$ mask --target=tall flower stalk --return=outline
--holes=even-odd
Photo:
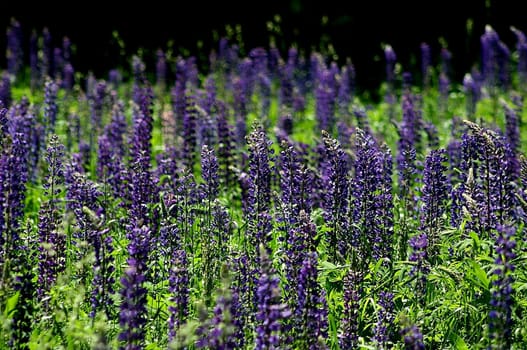
[[[41,300],[45,297],[51,288],[56,282],[58,274],[65,269],[66,238],[60,227],[61,222],[62,202],[61,194],[64,181],[64,147],[59,141],[58,136],[51,135],[48,148],[46,154],[46,160],[48,164],[48,173],[44,185],[44,190],[47,200],[42,205],[39,212],[39,216],[38,233],[40,242],[39,251],[38,280],[39,284],[38,295]]]

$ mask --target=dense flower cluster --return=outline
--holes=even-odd
[[[512,325],[513,286],[514,279],[512,277],[515,267],[512,261],[517,257],[515,251],[516,243],[514,239],[515,231],[514,227],[500,226],[497,230],[497,234],[495,246],[495,261],[496,267],[493,272],[495,278],[492,283],[492,294],[490,302],[491,310],[489,314],[489,325],[490,349],[506,349],[511,347],[512,343]]]
[[[355,67],[350,58],[337,62],[337,56],[284,47],[282,39],[273,38],[270,47],[244,48],[239,27],[226,27],[229,38],[220,39],[218,49],[210,53],[208,72],[200,71],[207,56],[191,56],[170,46],[154,51],[140,50],[128,66],[112,69],[106,78],[95,73],[76,72],[73,67],[75,47],[67,37],[56,41],[47,28],[29,35],[29,50],[25,56],[20,24],[12,19],[6,31],[6,69],[0,77],[0,348],[58,347],[63,348],[291,349],[426,348],[461,347],[522,348],[525,310],[524,266],[527,214],[527,158],[523,155],[524,103],[527,90],[527,41],[524,33],[513,27],[517,51],[511,50],[490,26],[483,33],[481,65],[473,65],[463,82],[456,82],[450,53],[441,39],[440,53],[427,43],[420,44],[420,72],[413,72],[389,45],[383,45],[387,79],[379,90],[385,100],[375,106],[375,97],[357,89]],[[278,16],[267,25],[274,31],[281,20]],[[116,31],[113,39],[124,49]],[[24,57],[29,58],[29,71],[24,66]]]

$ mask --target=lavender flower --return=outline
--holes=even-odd
[[[261,125],[255,125],[253,132],[247,137],[247,141],[250,152],[249,159],[249,187],[246,200],[247,203],[246,214],[248,222],[248,236],[253,247],[257,247],[261,244],[267,247],[270,240],[271,224],[270,210],[271,192],[271,170],[272,150],[270,149],[271,143]]]
[[[422,42],[420,46],[421,52],[421,66],[422,80],[423,88],[428,88],[430,84],[430,75],[431,57],[430,46],[426,43]]]
[[[464,90],[466,94],[466,104],[467,114],[469,118],[474,118],[476,110],[476,106],[481,96],[479,83],[473,79],[472,75],[467,73],[464,77],[463,82]]]
[[[45,27],[42,32],[42,57],[40,63],[40,67],[39,69],[43,78],[49,77],[53,77],[53,59],[52,38],[49,29]]]
[[[93,98],[90,101],[91,118],[92,128],[96,133],[102,128],[103,118],[103,111],[105,99],[107,95],[107,89],[106,82],[102,81],[98,81],[95,86]]]
[[[250,266],[248,255],[241,253],[243,254],[238,254],[232,258],[233,271],[234,273],[233,288],[233,294],[237,295],[236,305],[237,307],[236,318],[240,331],[237,336],[241,348],[247,344],[252,343],[253,339],[253,332],[245,332],[249,325],[254,323],[257,309],[255,293],[255,285],[258,280],[258,269]]]
[[[56,47],[53,50],[53,70],[54,74],[53,78],[57,81],[61,81],[62,80],[62,76],[61,76],[64,66],[62,51],[60,48]]]
[[[97,311],[102,308],[109,319],[113,316],[113,308],[114,304],[113,300],[115,277],[114,279],[115,264],[113,256],[113,239],[109,234],[109,229],[95,232],[92,238],[94,242],[95,253],[94,276],[92,283],[93,288],[91,297],[92,309],[90,316],[94,317]]]
[[[7,142],[7,138],[9,130],[8,129],[8,120],[7,116],[8,110],[0,100],[0,150],[3,150]]]
[[[353,100],[355,92],[355,69],[350,59],[346,59],[346,65],[342,67],[340,75],[340,81],[338,93],[338,103],[340,114],[345,116],[349,114],[348,109],[349,105]]]
[[[446,152],[443,150],[434,150],[426,157],[423,179],[423,183],[422,194],[423,204],[421,220],[421,230],[427,233],[429,242],[428,247],[428,257],[431,261],[435,260],[439,252],[439,234],[441,227],[442,217],[446,210],[447,195],[450,191],[445,173],[446,173]]]
[[[170,299],[172,305],[169,306],[168,332],[168,338],[169,342],[175,340],[179,329],[184,322],[186,322],[189,312],[189,277],[187,257],[184,250],[175,250],[172,256],[169,280],[169,290],[172,295]]]
[[[103,182],[109,184],[113,195],[117,198],[126,198],[127,191],[124,186],[126,181],[123,162],[121,158],[115,153],[117,150],[113,148],[108,136],[103,134],[99,139],[98,144],[97,169],[96,170],[98,178]]]
[[[11,84],[10,77],[7,71],[4,71],[0,79],[0,101],[5,107],[9,107],[11,105],[12,101]]]
[[[449,94],[450,86],[450,81],[447,75],[442,72],[441,72],[439,76],[439,86],[440,98],[439,103],[440,111],[444,113],[447,110]]]
[[[509,145],[505,141],[503,137],[491,130],[485,129],[469,121],[465,121],[465,125],[470,129],[471,133],[475,136],[476,146],[479,158],[474,161],[477,167],[474,171],[475,180],[480,189],[484,199],[480,203],[480,212],[477,217],[481,219],[480,223],[483,230],[488,233],[490,229],[502,223],[502,225],[511,220],[516,204],[516,198],[510,194],[514,193],[513,184],[518,177],[519,171],[518,163],[515,159]]]
[[[281,303],[281,293],[279,285],[279,280],[272,267],[272,263],[267,255],[266,250],[263,246],[260,246],[260,266],[259,277],[257,285],[256,300],[258,310],[256,316],[256,333],[255,350],[274,349],[281,349],[281,334],[282,322],[290,317],[291,313],[285,304]]]
[[[74,160],[66,166],[65,176],[66,190],[66,208],[74,213],[77,221],[77,225],[80,232],[74,233],[74,238],[90,242],[95,230],[95,223],[91,216],[93,215],[102,214],[103,210],[98,203],[98,199],[102,194],[93,182],[87,179],[85,174],[83,174],[82,164],[79,163]]]
[[[124,275],[121,280],[122,287],[121,292],[121,296],[123,300],[120,307],[120,313],[119,320],[121,331],[118,338],[122,343],[119,350],[136,350],[143,349],[146,332],[145,326],[147,321],[146,318],[147,311],[146,307],[147,299],[147,291],[144,286],[145,278],[144,272],[140,269],[141,263],[131,257],[128,261],[129,266],[126,269]]]
[[[240,77],[234,79],[233,83],[234,105],[234,109],[237,117],[236,118],[235,130],[236,140],[240,145],[245,138],[247,132],[246,117],[248,112],[247,107],[248,100],[247,93],[248,88],[247,85],[249,84]]]
[[[353,109],[353,113],[356,119],[358,128],[362,130],[367,134],[371,134],[368,117],[365,109],[354,106]]]
[[[409,260],[415,263],[410,273],[411,276],[417,276],[416,285],[416,291],[418,298],[422,301],[424,296],[426,293],[426,288],[427,278],[429,271],[428,255],[427,252],[429,249],[429,244],[428,237],[426,233],[420,233],[412,237],[411,237],[408,243],[412,251]]]
[[[71,63],[67,63],[64,65],[63,72],[63,86],[67,91],[71,91],[72,90],[75,83],[75,74],[74,76],[75,71]]]
[[[154,202],[157,198],[157,193],[155,185],[153,181],[150,168],[151,154],[151,141],[153,126],[153,121],[150,109],[152,94],[152,90],[148,87],[143,88],[138,88],[137,92],[139,100],[139,105],[135,106],[133,118],[133,130],[131,150],[132,161],[131,166],[131,191],[130,195],[132,200],[131,211],[131,218],[139,223],[144,224],[150,222],[148,205]]]
[[[145,155],[140,155],[131,166],[131,181],[130,196],[132,200],[130,211],[130,218],[137,224],[153,223],[154,218],[150,214],[150,204],[154,203],[158,196],[157,189],[154,183],[150,169],[144,166],[148,163],[148,159]]]
[[[486,84],[489,89],[494,87],[497,81],[497,73],[498,68],[497,55],[497,48],[499,41],[499,37],[498,35],[491,26],[487,25],[485,28],[485,33],[480,37],[482,52],[482,71]]]
[[[393,300],[394,296],[391,292],[381,291],[380,290],[379,294],[377,318],[377,322],[374,327],[374,340],[377,346],[377,348],[381,350],[389,348],[391,335],[391,329],[395,318],[394,309],[394,304]]]
[[[197,112],[194,100],[190,96],[186,100],[186,107],[183,122],[183,145],[182,156],[184,160],[186,168],[192,171],[194,166],[195,156],[195,152],[197,145],[196,133],[197,121]]]
[[[316,106],[316,114],[319,130],[322,130],[332,132],[335,124],[334,115],[336,91],[336,83],[331,71],[324,67],[321,67],[318,71],[318,75],[317,79],[318,83],[315,90]]]
[[[359,333],[359,312],[362,289],[361,285],[363,280],[363,273],[350,269],[348,273],[344,278],[343,295],[343,308],[340,332],[338,336],[340,349],[345,350],[349,350],[356,349],[358,345]]]
[[[13,260],[13,269],[8,272],[14,275],[13,287],[14,291],[19,294],[19,298],[13,314],[10,315],[11,327],[10,325],[11,337],[7,346],[14,347],[25,348],[29,342],[34,325],[35,305],[34,300],[36,288],[35,277],[35,273],[33,267],[33,254],[36,250],[36,242],[32,238],[27,246],[22,246],[17,249],[17,255]],[[27,224],[25,229],[27,234],[32,230],[31,226]],[[6,279],[2,277],[4,282]]]
[[[293,103],[294,75],[296,67],[296,57],[298,53],[295,48],[290,48],[288,55],[289,55],[288,60],[286,64],[281,63],[279,66],[280,78],[280,91],[279,93],[280,105],[287,110],[291,110]]]
[[[63,59],[65,64],[70,63],[71,63],[72,53],[72,49],[71,40],[68,38],[70,37],[64,36],[62,42],[62,49]]]
[[[203,145],[201,152],[201,173],[203,178],[205,182],[205,196],[210,203],[217,197],[219,192],[218,169],[219,168],[218,161],[214,153],[214,150],[209,150],[208,145]]]
[[[394,51],[390,45],[386,45],[384,49],[385,58],[386,62],[386,72],[387,90],[386,94],[385,99],[387,103],[391,104],[395,103],[395,71],[396,55]]]
[[[508,106],[506,102],[502,100],[501,103],[505,113],[506,126],[505,129],[506,138],[509,145],[514,154],[517,154],[520,148],[521,143],[520,124],[519,118],[517,110],[514,109]]]
[[[227,120],[226,109],[222,103],[218,103],[218,112],[216,120],[217,124],[218,142],[218,148],[217,155],[218,153],[219,172],[222,183],[228,187],[233,183],[234,179],[233,173],[231,169],[234,165],[235,160],[234,157],[234,140],[233,129]]]
[[[15,18],[11,18],[10,25],[8,26],[6,35],[7,39],[7,48],[6,52],[7,66],[7,70],[11,76],[16,77],[19,73],[23,65],[23,42],[22,29],[20,24]]]
[[[405,348],[407,350],[425,350],[425,345],[423,341],[423,336],[416,324],[412,324],[408,325],[401,329],[400,333],[404,340]]]
[[[352,186],[353,195],[352,210],[353,219],[348,225],[353,228],[351,236],[343,239],[349,243],[343,250],[350,252],[352,248],[358,249],[354,257],[360,260],[352,262],[357,264],[361,261],[362,268],[366,268],[370,258],[377,260],[383,258],[389,258],[390,253],[392,225],[391,202],[391,176],[387,181],[383,177],[383,173],[391,174],[391,169],[387,168],[390,163],[385,164],[385,155],[378,148],[371,136],[363,133],[361,129],[357,129],[356,146],[355,175]],[[385,198],[386,194],[390,197]]]
[[[317,281],[318,275],[317,269],[318,257],[316,252],[306,253],[306,257],[301,266],[298,277],[297,294],[297,304],[293,316],[293,329],[295,333],[295,346],[299,348],[304,348],[313,350],[318,349],[328,349],[326,341],[328,334],[328,312],[324,290],[320,286]]]
[[[501,88],[505,89],[509,89],[511,79],[510,74],[510,61],[511,55],[510,51],[506,45],[506,44],[499,40],[497,47],[497,53],[498,73],[498,77]]]
[[[214,112],[218,112],[218,108],[217,103],[218,103],[217,96],[217,90],[216,81],[214,75],[210,74],[206,79],[204,84],[205,86],[206,96],[203,103],[203,108],[207,114],[211,114]]]
[[[489,314],[489,333],[490,343],[489,349],[509,349],[512,345],[512,329],[513,323],[512,316],[513,294],[514,293],[513,286],[514,279],[512,275],[516,267],[512,263],[516,256],[515,251],[516,243],[514,239],[516,229],[512,226],[498,226],[495,244],[495,249],[496,257],[495,261],[496,267],[493,271],[494,279],[492,282],[492,294],[490,302],[491,310]]]
[[[281,201],[282,211],[280,220],[285,224],[286,230],[298,220],[300,211],[310,212],[311,208],[310,194],[308,193],[312,180],[310,175],[306,168],[302,154],[295,149],[295,145],[293,145],[284,140],[281,144],[281,150],[277,165],[280,179],[281,197]]]
[[[32,30],[32,33],[30,37],[29,48],[30,73],[31,77],[30,78],[31,90],[34,91],[39,83],[40,77],[40,73],[38,55],[38,37],[36,32]]]
[[[450,51],[447,48],[443,47],[440,54],[441,56],[441,73],[445,74],[448,77],[450,77],[451,69],[451,63],[452,55]]]
[[[237,307],[239,302],[237,293],[227,286],[231,280],[226,276],[227,272],[224,268],[222,274],[222,286],[219,291],[213,311],[212,319],[204,320],[196,332],[200,338],[196,344],[197,348],[232,350],[241,348],[243,345],[243,330],[237,316],[239,311]]]
[[[403,91],[405,94],[409,94],[411,92],[412,84],[413,80],[412,73],[408,72],[409,71],[404,71],[402,74],[402,85]]]
[[[423,128],[426,134],[428,142],[428,147],[431,149],[437,149],[439,146],[439,134],[436,126],[431,122],[425,122],[423,126]]]
[[[144,95],[141,90],[147,82],[145,71],[145,65],[143,61],[137,56],[133,56],[132,59],[133,84],[132,98],[136,105],[141,105],[141,100]]]
[[[517,29],[513,27],[511,29],[515,34],[517,39],[516,48],[518,55],[518,63],[517,68],[519,80],[520,90],[524,91],[527,84],[527,38],[524,33]]]
[[[26,183],[28,179],[28,150],[25,139],[25,134],[17,133],[13,135],[11,144],[7,144],[0,151],[0,263],[7,264],[6,258],[15,254],[22,244],[19,239],[19,233],[20,223],[24,216],[24,206],[26,187]],[[4,269],[5,273],[10,269]]]
[[[347,211],[348,203],[348,171],[345,152],[342,149],[339,142],[331,137],[326,131],[322,132],[325,150],[327,155],[327,168],[323,170],[323,180],[327,189],[327,194],[324,200],[324,211],[325,217],[331,230],[328,234],[327,239],[329,246],[331,257],[336,260],[340,260],[345,257],[345,251],[339,251],[338,242],[343,241],[347,230],[347,225],[345,215]]]
[[[111,85],[111,88],[116,91],[122,81],[122,76],[121,72],[117,69],[111,69],[108,73],[108,81]]]
[[[416,192],[414,187],[416,184],[418,174],[416,160],[416,152],[420,145],[420,136],[419,132],[422,126],[422,121],[414,108],[414,102],[411,95],[405,94],[402,101],[403,115],[402,121],[398,128],[399,138],[397,146],[398,147],[397,162],[397,166],[400,196],[406,203],[406,210],[414,208]]]
[[[50,128],[48,132],[53,133],[55,129],[55,126],[58,113],[57,96],[58,86],[53,80],[47,79],[45,85],[45,107],[43,125]]]
[[[175,84],[171,92],[173,109],[176,122],[176,131],[178,135],[183,135],[184,128],[183,127],[183,122],[185,117],[187,104],[186,99],[186,88],[187,78],[186,71],[185,62],[182,58],[178,58],[176,62],[176,77]]]
[[[198,87],[199,83],[198,71],[196,61],[196,57],[194,56],[189,56],[185,61],[185,67],[187,80],[188,84],[191,89],[191,91],[195,91]]]
[[[400,151],[407,149],[414,148],[419,151],[420,147],[421,139],[420,131],[423,126],[423,122],[420,113],[418,109],[417,100],[414,96],[408,93],[403,96],[402,101],[402,106],[403,114],[401,123],[398,128],[400,139],[398,145]]]
[[[140,227],[135,226],[128,232],[127,237],[129,240],[128,249],[129,257],[127,262],[128,266],[121,280],[122,287],[121,292],[122,302],[120,309],[119,322],[122,329],[118,339],[124,343],[119,349],[141,349],[144,345],[144,340],[146,332],[145,326],[147,321],[147,291],[144,285],[147,273],[147,263],[151,245],[150,241],[152,234],[150,229],[145,226]]]
[[[287,241],[287,247],[285,259],[285,271],[287,279],[286,290],[291,308],[295,310],[298,303],[298,294],[295,290],[299,284],[299,278],[300,270],[299,268],[307,258],[308,254],[316,252],[316,243],[315,239],[316,233],[316,227],[311,221],[308,214],[304,211],[299,211],[298,223],[294,229],[291,229]]]
[[[63,167],[64,147],[59,141],[57,135],[51,135],[49,145],[46,154],[46,160],[48,164],[48,172],[44,186],[45,194],[48,200],[43,203],[39,212],[39,217],[38,232],[40,243],[39,251],[38,278],[39,285],[38,294],[41,301],[55,282],[59,273],[65,268],[65,255],[66,236],[58,229],[61,222],[60,214],[61,210],[61,201],[60,197],[61,191],[61,187],[64,181],[64,171]]]

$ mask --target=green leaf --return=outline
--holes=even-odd
[[[489,287],[489,283],[490,283],[486,273],[485,272],[477,262],[473,260],[470,260],[471,265],[472,265],[474,276],[480,281],[479,286],[487,290]]]
[[[20,294],[20,291],[17,291],[17,292],[7,299],[6,304],[4,311],[4,316],[5,318],[9,318],[15,310],[17,305]]]
[[[450,336],[451,341],[454,343],[456,349],[459,350],[467,350],[469,349],[465,341],[458,335],[454,333],[451,333]]]
[[[477,247],[478,246],[479,248],[480,244],[480,240],[478,236],[474,231],[471,231],[470,230],[469,235],[474,241]]]
[[[326,261],[322,261],[320,264],[321,266],[321,270],[333,270],[337,269],[337,266],[330,262]]]

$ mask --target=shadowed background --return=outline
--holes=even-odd
[[[248,49],[258,46],[268,47],[270,35],[274,36],[283,56],[291,42],[308,52],[311,48],[326,49],[331,44],[341,64],[349,56],[356,67],[359,89],[375,89],[384,77],[384,61],[381,44],[386,43],[392,45],[404,69],[417,70],[419,66],[419,43],[426,42],[432,47],[433,63],[437,63],[442,40],[453,54],[454,79],[460,81],[463,75],[479,57],[479,38],[486,24],[491,24],[510,49],[514,49],[515,38],[509,28],[512,25],[522,30],[527,31],[527,18],[513,1],[479,0],[455,1],[451,0],[410,2],[392,1],[345,1],[329,0],[314,2],[298,0],[237,2],[227,1],[204,2],[196,1],[176,1],[172,3],[149,1],[136,7],[130,4],[111,5],[119,9],[109,9],[106,2],[72,2],[68,5],[51,5],[46,2],[31,4],[24,2],[3,1],[0,5],[0,27],[5,29],[13,16],[21,23],[26,41],[33,29],[40,33],[45,25],[49,28],[55,45],[59,46],[63,36],[68,36],[75,45],[73,63],[77,71],[93,70],[98,76],[105,76],[107,70],[119,65],[128,65],[130,56],[142,47],[146,57],[154,57],[157,48],[166,48],[172,40],[175,54],[201,54],[200,63],[205,66],[209,50],[216,47],[213,32],[221,36],[226,34],[226,25],[240,25],[244,46]],[[0,49],[5,49],[5,34],[0,37]],[[5,57],[1,57],[0,66],[5,68]],[[198,40],[202,49],[198,51]]]

